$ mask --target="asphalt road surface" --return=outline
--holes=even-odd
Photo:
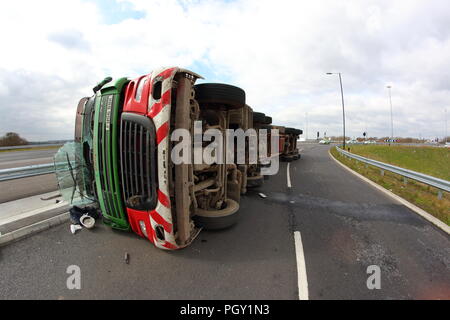
[[[301,276],[307,278],[309,299],[450,299],[450,237],[414,213],[365,183],[336,164],[328,155],[329,146],[305,145],[302,159],[291,163],[288,173],[286,162],[281,164],[279,174],[266,181],[259,191],[267,195],[264,200],[255,190],[242,198],[239,224],[227,230],[212,232],[203,231],[191,246],[175,252],[168,252],[157,249],[149,242],[132,234],[114,231],[100,224],[94,231],[82,230],[74,236],[70,232],[67,223],[0,249],[0,299],[101,299],[299,299],[299,285],[297,270],[299,251],[294,243],[294,231],[300,231],[306,272]],[[66,286],[69,265],[78,265],[81,271],[81,290],[69,290]],[[372,265],[380,266],[381,273],[381,289],[368,290],[367,285],[367,268]],[[127,251],[130,257],[129,265],[125,263],[124,256]],[[291,184],[288,188],[288,174]]]
[[[57,190],[56,178],[55,178],[54,174],[45,175],[0,182],[0,203],[11,201]],[[0,152],[0,169],[20,167],[39,164],[52,163],[53,161],[53,155],[57,152],[58,148],[52,148],[51,149],[16,151]]]

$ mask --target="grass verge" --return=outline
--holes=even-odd
[[[385,171],[383,176],[381,170],[375,167],[360,162],[353,159],[346,158],[339,153],[334,146],[330,151],[333,157],[348,167],[399,196],[419,207],[448,225],[450,225],[450,193],[443,192],[442,199],[438,199],[438,189],[412,180],[407,180],[406,185],[402,176],[389,172]]]
[[[450,148],[435,147],[427,146],[402,146],[394,145],[390,146],[386,145],[350,145],[351,152],[371,159],[398,166],[407,169],[419,172],[446,180],[450,180]]]

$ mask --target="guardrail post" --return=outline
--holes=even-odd
[[[442,200],[443,194],[441,190],[438,190],[438,199],[441,200]]]
[[[403,177],[403,182],[406,186],[407,184],[407,178],[405,177]]]
[[[384,176],[384,170],[380,170],[381,177],[382,176]]]

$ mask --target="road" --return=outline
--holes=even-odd
[[[55,178],[54,174],[45,175],[39,176],[0,182],[0,203],[11,201],[57,190],[56,178]],[[31,165],[49,163],[53,162],[53,155],[57,152],[58,148],[52,148],[50,149],[16,151],[0,152],[0,169],[19,167]]]
[[[288,172],[286,163],[281,163],[279,175],[269,178],[260,189],[268,198],[261,198],[255,189],[242,198],[239,224],[227,230],[212,232],[203,231],[191,246],[179,251],[169,252],[158,250],[151,243],[132,234],[114,231],[100,224],[94,231],[82,230],[73,236],[67,223],[0,249],[0,299],[81,299],[299,299],[299,287],[297,270],[298,252],[294,243],[294,231],[300,231],[310,299],[450,299],[450,237],[414,213],[337,165],[328,155],[329,146],[305,145],[302,159],[291,163]],[[67,290],[66,285],[68,265],[78,265],[81,270],[81,290]],[[381,270],[381,289],[368,290],[367,285],[367,267],[377,265]],[[126,251],[130,256],[129,265],[123,261]],[[291,184],[288,188],[288,174]]]

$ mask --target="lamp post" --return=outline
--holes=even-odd
[[[445,133],[444,142],[444,146],[446,145],[447,141],[447,109],[445,109]]]
[[[391,90],[391,86],[387,86],[389,92],[390,108],[391,124],[391,141],[389,143],[389,147],[391,144],[392,141],[393,143],[393,118],[392,105]]]
[[[306,124],[305,141],[309,140],[308,139],[308,112],[305,113]]]
[[[330,72],[325,74],[330,75],[336,74],[339,75],[340,86],[341,90],[342,110],[343,118],[343,148],[345,151],[345,142],[346,138],[345,133],[345,115],[344,100],[343,87],[342,82],[342,78],[341,73],[330,73]]]

